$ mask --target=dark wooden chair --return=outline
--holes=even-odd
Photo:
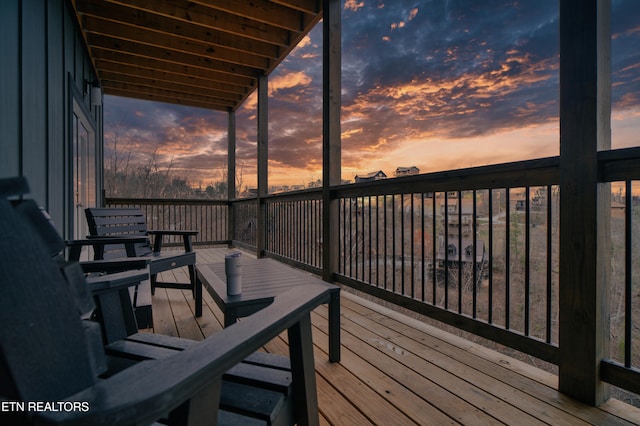
[[[144,333],[124,333],[125,337],[105,346],[97,322],[80,319],[88,316],[92,308],[91,298],[81,289],[87,286],[78,262],[67,263],[63,270],[51,255],[47,240],[49,231],[42,232],[40,219],[34,223],[28,216],[32,214],[35,203],[22,203],[16,209],[4,198],[0,198],[0,302],[0,400],[15,402],[13,412],[2,412],[2,424],[150,424],[160,419],[169,424],[318,424],[318,418],[311,334],[310,311],[324,301],[326,288],[322,286],[307,286],[282,295],[271,306],[201,342]],[[285,329],[289,332],[290,358],[254,352]],[[113,291],[120,291],[117,282],[102,288],[104,292],[113,284]],[[125,311],[131,305],[117,301]]]
[[[95,259],[113,259],[127,256],[148,258],[151,277],[151,295],[157,287],[166,288],[188,289],[192,291],[195,302],[195,316],[199,318],[202,314],[202,288],[197,282],[195,274],[196,255],[193,250],[192,239],[198,232],[189,230],[149,230],[143,212],[137,208],[87,208],[85,212],[89,228],[90,238],[97,237],[145,237],[154,236],[153,247],[149,240],[134,245],[134,250],[129,250],[122,244],[108,244],[94,247]],[[156,274],[185,266],[188,268],[189,278],[189,283],[165,282],[159,282]],[[184,251],[162,251],[163,237],[172,235],[182,237],[183,241]],[[147,309],[152,309],[150,304]]]
[[[87,280],[91,288],[98,290],[128,283],[130,288],[123,287],[120,292],[129,292],[134,306],[135,318],[130,320],[129,329],[147,328],[152,326],[150,284],[147,260],[135,258],[128,258],[115,261],[100,260],[79,262],[83,271],[87,276]],[[6,178],[0,180],[0,197],[13,199],[12,204],[39,232],[51,257],[57,262],[63,271],[66,267],[67,259],[79,260],[81,249],[86,246],[99,246],[107,242],[113,243],[114,239],[102,240],[98,239],[90,240],[63,241],[57,232],[47,212],[43,209],[37,206],[33,200],[21,200],[29,191],[27,180],[23,178]],[[146,238],[124,238],[120,241],[131,249],[136,243],[144,242]],[[102,304],[102,298],[114,297],[112,293],[99,294],[95,296],[99,308]],[[65,257],[65,248],[68,248],[69,255]],[[148,292],[148,297],[144,297],[145,287]],[[109,335],[108,330],[104,332]]]

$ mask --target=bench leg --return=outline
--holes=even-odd
[[[310,313],[302,318],[300,322],[288,329],[288,334],[290,349],[290,357],[293,383],[294,411],[297,424],[302,425],[319,425],[318,408],[315,371],[312,335]]]

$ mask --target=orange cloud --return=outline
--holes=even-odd
[[[364,1],[351,0],[347,0],[345,1],[344,10],[346,10],[357,11],[362,8],[363,8],[365,4]]]
[[[288,89],[300,86],[307,86],[311,83],[313,79],[307,74],[303,72],[294,72],[283,75],[279,75],[273,79],[269,80],[269,90],[271,94],[283,89]]]

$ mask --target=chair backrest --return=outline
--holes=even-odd
[[[13,177],[7,178],[0,179],[0,197],[5,198],[21,196],[29,192],[29,187],[26,178],[22,177]]]
[[[97,336],[94,327],[86,327],[80,316],[79,308],[60,267],[51,257],[51,248],[46,245],[38,231],[26,217],[18,211],[5,198],[0,198],[0,322],[0,399],[31,401],[59,401],[95,383],[105,364],[104,353],[89,348],[100,348],[99,330]],[[83,280],[82,273],[73,273],[74,278]]]
[[[90,234],[91,236],[106,237],[125,237],[148,236],[147,229],[146,219],[142,211],[138,208],[86,208],[85,212]],[[126,256],[126,251],[123,245],[118,244],[105,246],[103,259],[111,259]],[[149,242],[145,243],[135,244],[136,256],[144,256],[152,253],[153,250]]]

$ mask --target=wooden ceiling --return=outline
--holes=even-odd
[[[258,76],[268,75],[321,19],[323,0],[122,0],[72,0],[103,89],[107,94],[228,111],[237,109],[256,87]]]

